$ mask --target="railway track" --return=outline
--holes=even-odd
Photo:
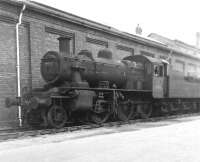
[[[148,122],[155,122],[167,120],[172,119],[177,119],[182,118],[195,116],[199,116],[200,114],[200,113],[192,113],[190,114],[172,115],[170,116],[149,118],[147,119],[142,119],[130,120],[126,122],[122,121],[106,122],[108,123],[98,124],[87,124],[75,126],[66,127],[59,129],[42,129],[38,130],[16,129],[1,130],[0,133],[0,142],[16,139],[24,138],[29,137],[35,137],[43,135],[60,133],[65,132],[69,133],[71,132],[83,130],[94,129],[104,127],[108,128],[110,127],[127,125],[128,124],[132,124]]]

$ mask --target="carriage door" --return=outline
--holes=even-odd
[[[164,86],[165,88],[164,84],[165,80],[164,82],[165,79],[164,74],[164,64],[154,64],[153,67],[154,65],[153,80],[153,97],[158,98],[163,98],[165,95],[165,90]]]

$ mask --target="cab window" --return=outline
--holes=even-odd
[[[163,75],[163,66],[161,65],[154,65],[154,76],[158,77],[162,77]]]

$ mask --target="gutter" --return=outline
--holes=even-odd
[[[22,127],[22,115],[21,100],[21,83],[20,68],[20,56],[19,41],[19,26],[20,26],[22,22],[22,18],[24,10],[26,9],[26,5],[24,3],[23,5],[19,15],[18,22],[16,25],[16,51],[17,49],[16,54],[16,65],[17,75],[16,73],[17,77],[17,94],[18,104],[19,102],[18,107],[18,112],[19,126]]]

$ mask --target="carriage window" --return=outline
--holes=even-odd
[[[177,60],[176,60],[174,64],[173,68],[175,71],[184,73],[185,69],[185,63],[183,61]]]
[[[196,70],[197,72],[196,68],[197,69],[196,65],[192,64],[188,64],[188,74],[186,75],[191,76],[196,76]]]

